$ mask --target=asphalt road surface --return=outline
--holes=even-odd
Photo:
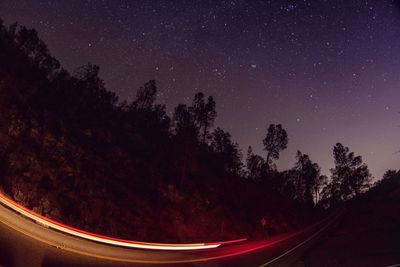
[[[318,239],[319,235],[325,231],[336,222],[340,215],[339,213],[300,231],[260,241],[246,242],[221,246],[216,248],[192,251],[161,251],[127,248],[104,244],[69,235],[43,226],[19,214],[4,206],[0,205],[0,267],[72,266],[204,266],[208,267],[249,266],[261,267],[266,266],[289,266],[294,263],[305,249]]]

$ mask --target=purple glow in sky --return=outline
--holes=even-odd
[[[70,71],[90,61],[101,67],[101,74],[110,90],[117,92],[121,100],[132,100],[138,87],[150,79],[156,79],[159,86],[159,102],[166,103],[170,112],[179,103],[189,103],[196,91],[202,91],[207,95],[213,95],[217,103],[218,116],[216,124],[229,131],[245,152],[250,144],[258,154],[265,156],[262,150],[262,140],[270,123],[281,123],[289,135],[289,144],[278,162],[279,169],[292,168],[297,148],[308,155],[322,167],[323,173],[328,173],[333,164],[332,150],[335,143],[340,142],[362,156],[374,176],[378,178],[389,168],[398,169],[400,165],[400,122],[400,11],[394,1],[326,0],[276,1],[258,0],[240,0],[220,1],[188,0],[124,1],[120,0],[88,1],[75,0],[69,1],[54,0],[48,1],[0,0],[0,17],[7,23],[16,22],[37,29],[41,38],[46,42],[53,55]]]

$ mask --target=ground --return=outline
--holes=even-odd
[[[347,209],[342,219],[316,243],[306,251],[301,259],[297,262],[295,266],[305,266],[310,267],[319,266],[388,266],[396,264],[400,264],[400,248],[399,244],[400,236],[400,179],[395,177],[391,181],[387,181],[378,186],[366,194],[348,204]]]

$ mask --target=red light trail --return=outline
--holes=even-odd
[[[196,250],[217,248],[222,245],[230,244],[245,241],[245,238],[241,239],[209,243],[195,243],[183,244],[153,243],[136,241],[119,239],[100,235],[88,232],[68,226],[40,215],[18,204],[0,193],[0,203],[20,214],[42,225],[64,233],[85,239],[102,243],[118,246],[141,249],[164,250]]]

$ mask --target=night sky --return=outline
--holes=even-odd
[[[295,160],[295,151],[299,149],[322,167],[323,173],[329,174],[329,168],[333,167],[332,149],[336,142],[341,142],[357,154],[361,154],[374,176],[378,178],[389,168],[399,169],[400,156],[400,118],[400,10],[394,1],[374,0],[367,1],[355,0],[311,0],[293,1],[241,0],[224,1],[198,0],[121,1],[115,0],[94,1],[72,0],[44,1],[0,0],[0,17],[7,23],[16,22],[37,29],[41,38],[46,42],[50,50],[66,69],[71,70],[90,61],[101,67],[101,77],[105,80],[107,88],[117,93],[121,100],[132,100],[138,87],[150,79],[156,79],[159,86],[159,102],[166,104],[170,113],[178,103],[189,103],[197,90],[213,96],[217,103],[217,125],[230,132],[246,154],[247,146],[252,145],[254,151],[264,156],[262,141],[269,123],[281,123],[289,135],[289,144],[278,162],[279,170],[292,167]]]

